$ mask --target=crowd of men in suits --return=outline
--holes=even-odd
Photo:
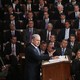
[[[71,60],[75,60],[77,53],[77,52],[80,48],[80,45],[77,33],[77,29],[78,31],[80,28],[80,1],[78,0],[0,0],[0,43],[1,47],[0,47],[2,51],[1,56],[2,56],[5,63],[6,64],[11,64],[12,66],[9,71],[13,70],[11,69],[15,70],[14,73],[10,73],[9,72],[9,76],[15,74],[16,72],[17,65],[20,61],[21,55],[25,54],[25,48],[31,43],[32,35],[35,34],[39,34],[41,38],[41,43],[39,47],[41,54],[49,54],[53,52],[54,54],[53,53],[54,58],[57,58],[57,56],[62,55],[67,55],[69,56]],[[19,80],[17,79],[19,78],[14,79],[16,75],[14,75],[13,78],[13,80]],[[8,80],[12,80],[11,78],[7,76]],[[23,45],[21,44],[22,42],[23,44]],[[17,57],[14,57],[15,56]]]

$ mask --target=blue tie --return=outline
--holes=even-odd
[[[62,49],[62,56],[63,56],[65,52],[63,47]]]
[[[40,54],[39,48],[36,48],[38,52],[39,56]]]

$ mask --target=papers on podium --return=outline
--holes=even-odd
[[[59,56],[59,58],[57,59],[50,59],[50,60],[45,62],[45,61],[41,64],[43,65],[47,65],[48,64],[61,62],[65,61],[69,61],[68,56],[66,55],[64,56]]]

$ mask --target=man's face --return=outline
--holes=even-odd
[[[12,37],[11,41],[14,45],[17,41],[17,38],[16,37]]]
[[[50,41],[52,42],[56,42],[54,41],[56,40],[54,35],[51,35],[50,37]]]
[[[40,44],[40,37],[37,37],[33,39],[32,42],[37,48]]]
[[[79,11],[79,7],[78,6],[74,6],[74,10],[75,12]]]
[[[44,14],[44,18],[46,19],[49,18],[49,15],[46,11]]]
[[[65,22],[65,27],[67,28],[71,27],[70,26],[69,22]]]
[[[77,57],[80,58],[80,51],[77,52]]]
[[[50,25],[48,25],[47,28],[48,31],[51,31],[52,30],[52,26]]]
[[[28,28],[33,28],[34,24],[33,21],[29,21],[28,26],[30,27]]]
[[[67,47],[68,42],[64,40],[62,42],[62,47],[65,48]]]
[[[41,50],[45,51],[47,47],[47,44],[43,44],[40,46]]]
[[[73,36],[71,36],[70,39],[71,42],[74,42],[75,41],[75,37]]]

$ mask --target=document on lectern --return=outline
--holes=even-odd
[[[51,59],[48,61],[44,61],[43,60],[42,65],[52,64],[53,63],[57,63],[65,61],[69,61],[69,59],[67,55],[65,56],[59,56],[58,59]]]

